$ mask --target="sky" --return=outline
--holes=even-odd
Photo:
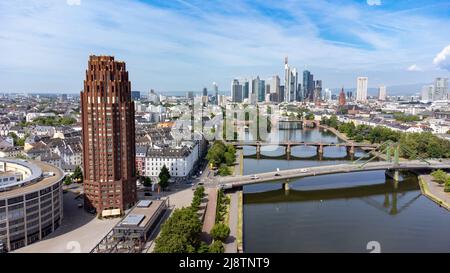
[[[212,89],[212,83],[217,82],[220,90],[229,90],[233,78],[258,76],[265,78],[278,74],[283,79],[284,57],[288,56],[290,66],[302,71],[306,68],[323,81],[323,88],[355,87],[357,76],[369,76],[369,87],[424,83],[432,82],[436,76],[450,77],[450,1],[414,0],[336,0],[268,1],[238,0],[229,1],[201,0],[18,0],[0,2],[0,92],[59,92],[76,93],[82,89],[89,55],[112,55],[126,63],[133,90],[147,91],[154,88],[157,92]]]

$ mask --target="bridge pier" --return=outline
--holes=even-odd
[[[386,176],[393,179],[395,183],[396,182],[399,182],[401,179],[399,170],[395,169],[396,170],[386,170],[385,173]]]
[[[282,185],[282,186],[286,193],[287,192],[290,190],[289,183],[288,182],[284,182]]]
[[[355,149],[354,145],[350,145],[352,146],[346,146],[347,154],[348,157],[352,157],[355,153]]]
[[[256,155],[257,159],[260,159],[261,153],[261,145],[257,144],[259,145],[256,145]]]
[[[287,146],[285,146],[285,152],[287,160],[290,160],[291,152],[291,148],[290,144],[287,144]]]
[[[324,149],[322,144],[321,144],[317,146],[317,153],[319,156],[319,157],[323,155]]]

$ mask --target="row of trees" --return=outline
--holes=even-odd
[[[176,209],[171,216],[162,226],[160,236],[156,239],[154,253],[197,253],[201,245],[200,240],[200,236],[202,225],[196,210],[191,207],[185,207],[187,208]]]
[[[23,122],[19,124],[23,127],[31,125],[52,126],[64,126],[71,125],[76,123],[76,119],[72,117],[65,116],[61,117],[57,116],[51,116],[49,117],[39,117],[35,119],[31,122]]]
[[[230,229],[226,222],[225,217],[227,213],[227,208],[230,202],[230,200],[224,193],[221,188],[218,192],[217,204],[216,213],[216,222],[211,231],[211,235],[214,239],[213,243],[216,253],[223,253],[224,249],[223,244],[228,237],[230,233]]]
[[[191,204],[192,210],[193,208],[196,212],[199,209],[201,202],[204,197],[204,188],[203,186],[198,186],[194,192],[194,196]]]
[[[226,145],[221,141],[215,141],[212,146],[208,151],[206,158],[211,166],[219,168],[218,172],[220,176],[230,175],[231,172],[228,166],[232,166],[234,164],[236,156],[236,150],[234,146],[230,144]]]
[[[211,233],[214,239],[213,243],[209,245],[201,241],[200,237],[202,226],[198,213],[199,207],[204,195],[204,186],[200,186],[195,190],[193,199],[190,207],[183,208],[175,210],[172,215],[162,226],[160,236],[156,239],[154,253],[223,253],[224,249],[222,241],[215,238],[223,238],[224,234],[223,227],[217,226],[219,227],[214,226]]]
[[[422,119],[418,116],[414,115],[407,115],[403,113],[394,113],[394,119],[398,121],[405,122],[414,122],[419,121]]]
[[[321,124],[337,129],[340,132],[346,134],[349,138],[359,142],[367,141],[371,143],[381,143],[389,140],[394,142],[398,142],[405,149],[400,152],[401,157],[410,158],[414,158],[418,157],[427,158],[450,158],[450,142],[444,139],[438,137],[429,132],[415,133],[406,133],[395,131],[385,127],[381,126],[372,127],[367,125],[361,125],[355,126],[354,122],[344,123],[339,122],[336,116],[332,116],[329,118],[323,118]]]

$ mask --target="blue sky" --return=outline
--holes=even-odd
[[[159,91],[200,90],[204,87],[212,88],[212,82],[218,82],[220,90],[228,90],[232,79],[238,77],[282,75],[284,57],[288,55],[290,64],[300,70],[306,68],[323,81],[324,87],[354,87],[358,76],[368,76],[370,88],[380,84],[395,85],[431,82],[435,76],[450,76],[450,1],[369,0],[347,1],[304,0],[300,1],[274,1],[236,0],[232,1],[146,0],[20,0],[22,1],[0,1],[0,92],[7,91],[29,92],[34,91],[77,92],[83,88],[84,73],[89,54],[108,54],[126,62],[134,90],[146,91],[152,88]]]

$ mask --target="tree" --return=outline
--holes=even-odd
[[[74,171],[72,175],[72,179],[73,179],[79,182],[83,182],[83,174],[80,166],[77,166]]]
[[[174,211],[172,215],[162,226],[160,236],[156,239],[154,252],[159,253],[194,253],[200,246],[200,242],[199,237],[202,226],[201,222],[196,212],[189,208],[181,208]]]
[[[144,180],[143,185],[146,187],[151,187],[152,183],[151,179],[149,178],[151,177],[144,177]]]
[[[19,138],[14,132],[10,132],[9,131],[8,136],[10,136],[12,139],[13,137],[14,145],[18,146],[16,143]]]
[[[224,253],[224,247],[222,242],[220,241],[214,241],[209,248],[209,253]]]
[[[447,179],[447,180],[444,187],[444,192],[450,192],[450,179]]]
[[[221,176],[226,176],[231,174],[231,172],[228,166],[224,164],[220,166],[218,170],[218,174]]]
[[[200,242],[200,245],[198,249],[197,253],[209,253],[210,251],[210,246],[204,242],[202,242],[204,241]]]
[[[64,184],[67,185],[68,185],[72,184],[72,180],[70,176],[66,176],[64,180]]]
[[[234,164],[235,160],[235,155],[233,155],[233,154],[229,152],[225,152],[224,155],[224,157],[226,165],[230,166]]]
[[[440,169],[437,170],[432,172],[431,175],[433,178],[433,180],[440,184],[444,184],[447,183],[448,180],[450,180],[450,178],[447,174],[447,173]]]
[[[211,231],[211,234],[214,240],[218,240],[223,241],[229,236],[230,232],[230,228],[226,225],[222,223],[216,223],[213,227]]]
[[[159,177],[159,184],[162,189],[165,189],[168,185],[169,180],[171,176],[170,175],[169,171],[165,165],[162,166],[160,173],[158,177]]]

